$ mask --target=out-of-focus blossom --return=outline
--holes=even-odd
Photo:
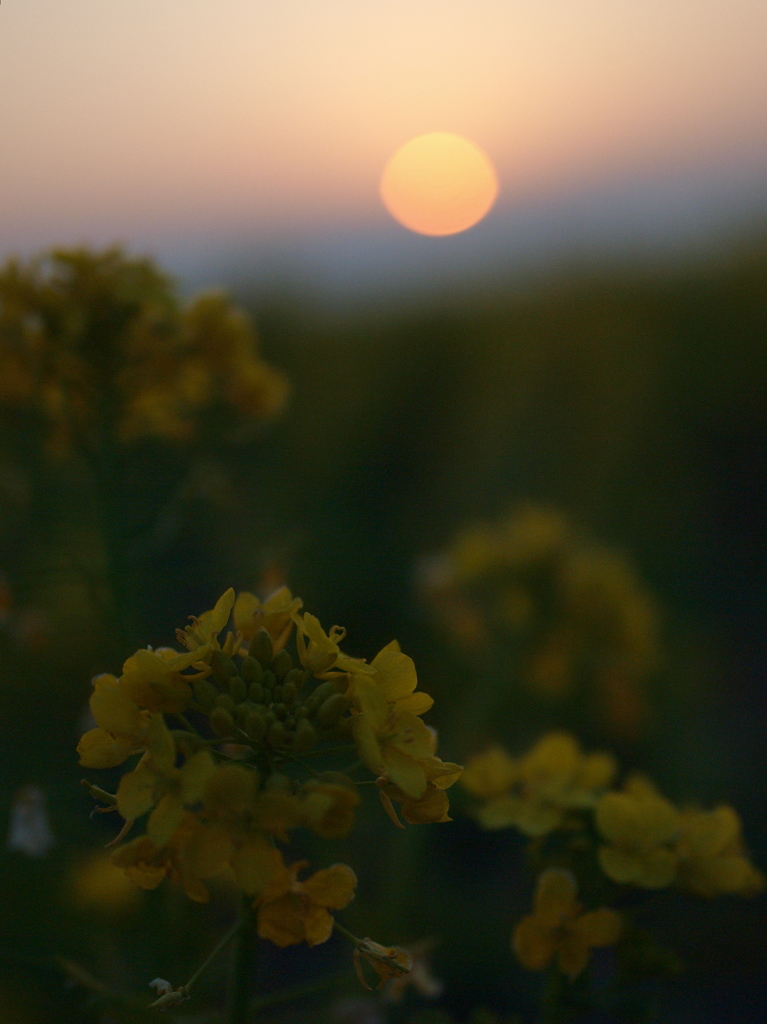
[[[443,554],[425,559],[418,574],[421,591],[454,642],[471,651],[493,642],[513,649],[519,680],[548,702],[561,702],[585,690],[608,726],[619,735],[636,736],[647,715],[646,680],[658,661],[657,618],[654,603],[625,558],[580,536],[558,511],[527,505],[495,524],[483,524],[461,532]]]
[[[41,858],[47,855],[56,842],[49,820],[44,791],[37,785],[29,784],[22,787],[16,792],[12,806],[6,845],[9,850],[15,850],[35,858]]]
[[[288,391],[286,380],[259,357],[249,320],[221,294],[202,295],[183,309],[169,281],[148,259],[129,259],[118,247],[97,253],[86,250],[57,250],[26,265],[11,259],[0,272],[0,404],[24,408],[43,421],[51,451],[64,457],[75,449],[97,451],[106,443],[130,443],[153,437],[191,442],[206,412],[247,422],[269,418],[282,408]]]
[[[108,851],[99,851],[76,863],[70,871],[69,880],[69,888],[74,901],[79,907],[97,912],[108,913],[125,910],[135,906],[141,897],[141,890],[132,883],[123,870],[113,863],[111,855]]]
[[[581,973],[588,962],[592,949],[612,945],[618,940],[623,922],[616,912],[606,907],[584,912],[577,900],[578,890],[576,880],[570,871],[550,867],[539,876],[534,899],[534,911],[517,925],[513,937],[513,948],[521,964],[531,970],[544,970],[555,958],[561,972],[572,980]]]
[[[598,852],[600,867],[614,881],[646,888],[661,888],[671,885],[676,877],[678,860],[675,843],[679,837],[682,823],[679,812],[669,801],[662,797],[647,779],[636,777],[628,780],[623,791],[606,793],[597,803],[595,817],[598,830],[604,841]]]
[[[682,812],[679,837],[675,851],[678,865],[677,880],[680,887],[703,897],[711,897],[724,894],[753,895],[765,888],[765,878],[751,863],[745,850],[740,819],[736,811],[728,805],[722,805],[710,811],[694,809]]]
[[[469,779],[468,789],[476,795],[485,796],[487,801],[477,810],[477,818],[485,828],[492,829],[514,826],[528,836],[543,836],[561,826],[570,812],[590,810],[612,783],[618,768],[613,756],[603,752],[583,753],[575,738],[566,733],[555,732],[543,737],[530,751],[515,762],[500,747],[494,747],[470,760],[466,769]]]

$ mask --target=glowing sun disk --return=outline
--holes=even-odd
[[[498,191],[498,180],[492,164],[486,154],[476,145],[463,137],[450,133],[438,132],[419,136],[406,143],[392,156],[384,168],[380,188],[381,197],[390,214],[404,226],[418,233],[434,236],[450,235],[470,228],[486,215],[495,201]]]

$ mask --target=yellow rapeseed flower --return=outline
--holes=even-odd
[[[77,749],[81,766],[93,768],[110,768],[121,764],[132,753],[144,747],[150,715],[148,711],[141,711],[114,675],[104,674],[93,679],[94,690],[90,699],[90,708],[98,727],[88,731],[80,739]]]
[[[498,754],[493,754],[482,769],[487,776],[489,767],[496,773],[487,783],[478,770],[479,785],[499,784],[504,774],[512,780],[508,792],[493,796],[477,812],[478,819],[485,828],[493,829],[514,826],[527,835],[533,837],[545,835],[559,827],[570,812],[593,808],[601,792],[608,788],[616,772],[616,763],[610,754],[598,752],[584,754],[574,737],[566,733],[555,732],[545,736],[514,766],[510,759],[506,761]]]
[[[577,883],[571,872],[561,869],[551,868],[542,872],[538,879],[534,901],[534,910],[517,925],[513,937],[513,948],[522,965],[531,970],[544,970],[555,958],[560,971],[573,981],[582,971],[588,962],[592,949],[611,945],[617,941],[621,930],[621,918],[614,910],[604,907],[583,913],[577,898]]]
[[[765,884],[764,876],[751,863],[744,849],[740,819],[734,809],[727,805],[722,805],[710,811],[691,810],[681,813],[680,834],[675,851],[678,862],[677,882],[680,887],[703,897],[711,897],[722,894],[752,895],[762,890]]]
[[[135,770],[122,776],[117,793],[118,812],[127,820],[133,820],[152,810],[147,826],[147,835],[158,849],[164,847],[175,831],[184,815],[184,810],[200,801],[207,780],[215,770],[215,762],[208,750],[201,750],[191,756],[180,769],[175,767],[176,753],[175,745],[161,715],[152,715],[148,728],[146,751]]]
[[[273,649],[275,654],[284,647],[287,642],[294,623],[294,617],[304,603],[298,596],[294,598],[291,592],[286,586],[282,586],[263,602],[256,596],[248,592],[240,592],[234,602],[233,615],[235,628],[248,645],[260,628],[266,629],[272,639]]]
[[[333,929],[333,919],[329,911],[345,908],[353,897],[357,882],[355,874],[347,865],[337,864],[317,872],[304,882],[298,881],[298,874],[309,862],[299,862],[282,869],[265,890],[253,903],[258,912],[258,932],[261,937],[269,939],[281,948],[306,941],[309,946],[320,944],[329,938]]]
[[[494,744],[481,753],[470,758],[461,777],[461,784],[471,795],[485,799],[491,799],[507,793],[519,777],[519,766],[502,747]]]
[[[679,836],[682,823],[680,814],[670,802],[661,796],[649,782],[637,777],[628,781],[623,792],[605,793],[596,804],[596,822],[599,833],[605,842],[598,850],[599,862],[603,871],[614,881],[646,888],[661,888],[671,885],[675,880],[678,859],[674,844]]]
[[[371,667],[365,663],[364,659],[353,658],[340,651],[339,645],[346,635],[346,629],[335,624],[326,635],[318,619],[309,613],[301,615],[296,612],[293,617],[297,627],[296,641],[301,665],[315,676],[322,677],[332,669],[336,669],[342,672],[372,672]]]

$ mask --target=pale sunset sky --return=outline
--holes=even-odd
[[[514,207],[616,182],[711,173],[721,181],[767,181],[767,2],[761,0],[193,0],[2,0],[0,7],[0,257],[58,243],[123,241],[136,250],[246,236],[360,227],[387,230],[391,224],[377,194],[381,169],[394,151],[411,137],[436,130],[462,134],[480,144],[496,166],[501,190],[492,214],[513,230]]]

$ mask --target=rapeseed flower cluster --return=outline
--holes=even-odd
[[[764,888],[765,878],[749,859],[743,840],[741,822],[734,808],[724,804],[710,811],[693,808],[679,809],[642,776],[629,776],[621,788],[614,788],[619,766],[609,753],[584,753],[573,736],[559,732],[544,736],[530,751],[515,759],[497,744],[468,760],[461,782],[464,788],[481,802],[474,812],[479,824],[488,829],[513,827],[538,843],[536,858],[547,848],[539,845],[550,837],[552,864],[539,874],[533,912],[514,929],[513,947],[521,964],[531,969],[543,969],[556,960],[561,972],[572,979],[582,972],[593,948],[616,943],[622,929],[620,916],[604,905],[584,912],[578,900],[577,869],[585,872],[590,887],[616,900],[626,889],[657,890],[673,887],[701,897],[756,894]]]
[[[520,681],[541,698],[555,703],[587,693],[600,709],[600,715],[617,734],[635,734],[646,716],[645,682],[658,662],[657,618],[654,604],[629,563],[622,556],[579,535],[561,513],[544,507],[525,506],[495,524],[482,524],[459,533],[447,550],[426,565],[422,580],[426,598],[451,638],[470,651],[494,642],[513,652]]]
[[[333,912],[344,908],[354,898],[357,879],[350,866],[338,863],[302,878],[307,861],[285,862],[283,851],[293,830],[303,827],[325,839],[343,838],[351,832],[361,793],[351,774],[310,769],[303,759],[321,752],[330,744],[348,746],[373,773],[384,808],[402,828],[391,801],[399,802],[406,822],[449,821],[447,790],[463,770],[435,756],[435,734],[421,720],[433,699],[418,689],[414,663],[393,641],[369,663],[340,651],[346,632],[336,625],[326,632],[316,617],[302,610],[302,602],[284,586],[263,602],[252,594],[227,591],[213,607],[176,632],[179,648],[141,649],[125,661],[121,676],[103,675],[94,679],[90,705],[96,726],[81,737],[78,747],[81,766],[111,769],[132,760],[113,795],[87,782],[88,791],[108,810],[115,810],[125,821],[117,840],[126,839],[138,819],[146,819],[146,832],[116,847],[112,859],[138,887],[154,889],[167,877],[179,883],[192,901],[208,901],[210,879],[227,875],[250,900],[260,935],[280,946],[326,942],[334,926]],[[357,959],[369,960],[382,978],[391,976],[400,955],[367,939],[357,942]],[[295,636],[295,655],[287,646]]]
[[[205,414],[242,422],[268,418],[280,410],[287,395],[287,381],[260,358],[249,322],[222,294],[204,294],[183,309],[168,280],[148,259],[130,259],[117,247],[97,254],[86,250],[55,250],[48,256],[24,264],[11,259],[0,272],[0,404],[17,409],[41,423],[50,449],[61,456],[76,450],[97,453],[104,443],[128,443],[148,438],[192,440]]]

